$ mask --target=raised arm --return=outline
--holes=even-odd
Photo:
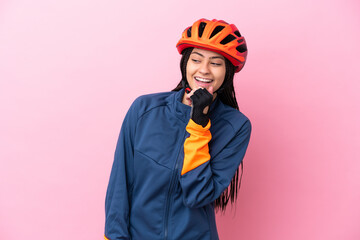
[[[183,166],[180,179],[180,183],[183,191],[183,196],[184,204],[189,207],[201,207],[215,201],[229,185],[245,154],[249,142],[251,131],[251,125],[249,120],[245,121],[240,129],[216,156],[210,156],[208,144],[211,139],[210,126],[210,122],[204,127],[195,123],[191,118],[186,128],[190,135],[184,142],[184,157]]]

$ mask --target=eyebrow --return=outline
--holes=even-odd
[[[214,57],[210,57],[210,59],[214,59],[218,58],[224,60],[225,60],[223,56],[212,56]],[[202,57],[203,57],[205,56],[200,53],[195,51],[190,54],[197,54],[201,56]]]

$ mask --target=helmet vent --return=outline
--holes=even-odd
[[[224,26],[217,26],[213,31],[211,34],[210,39],[215,35],[221,31],[221,30],[225,28]]]
[[[241,35],[239,31],[235,31],[234,34],[239,37],[241,37]]]
[[[237,51],[241,53],[246,52],[247,51],[247,47],[246,44],[243,44],[237,47],[236,48]]]
[[[202,22],[200,22],[199,29],[199,31],[198,36],[201,37],[202,37],[204,30],[207,24],[208,23]]]
[[[191,37],[191,31],[192,27],[190,27],[189,29],[188,27],[187,33],[187,37]]]
[[[237,38],[230,34],[224,38],[220,43],[220,44],[224,45],[236,39]]]

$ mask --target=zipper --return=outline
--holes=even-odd
[[[175,178],[177,171],[180,153],[183,148],[183,144],[185,140],[186,133],[187,133],[185,129],[185,132],[182,139],[183,139],[182,144],[178,153],[175,164],[175,167],[173,171],[170,183],[169,191],[168,191],[166,203],[165,209],[165,213],[164,232],[164,240],[167,240],[168,230],[168,221],[170,205],[170,197],[172,193],[173,187],[175,180]]]

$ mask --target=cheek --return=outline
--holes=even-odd
[[[192,79],[192,75],[194,74],[194,70],[192,66],[188,64],[186,70],[186,76],[188,81],[191,81]]]
[[[217,75],[217,80],[219,81],[217,81],[219,85],[222,85],[223,81],[224,83],[225,75],[225,69],[220,71],[219,71]]]

